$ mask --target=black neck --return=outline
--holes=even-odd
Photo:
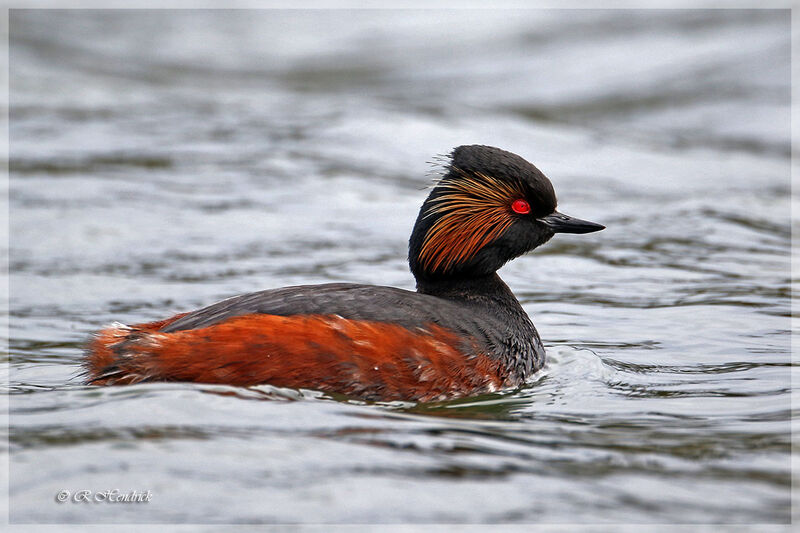
[[[433,280],[427,279],[417,279],[417,292],[452,300],[471,302],[491,300],[500,304],[520,309],[520,305],[509,288],[495,272],[489,275],[438,279]]]

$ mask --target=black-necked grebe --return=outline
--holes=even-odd
[[[89,346],[86,363],[91,384],[108,385],[155,381],[183,381],[247,386],[260,384],[321,390],[368,400],[440,400],[519,386],[544,364],[545,352],[536,329],[511,291],[495,272],[505,263],[545,243],[556,233],[590,233],[605,227],[556,212],[556,197],[550,181],[534,166],[517,155],[493,147],[473,145],[454,148],[444,175],[435,186],[422,206],[409,242],[409,264],[417,283],[417,292],[382,286],[339,284],[289,287],[246,294],[158,322],[128,326],[117,324],[99,332]]]

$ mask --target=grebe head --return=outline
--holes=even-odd
[[[529,251],[548,241],[555,233],[587,233],[605,229],[602,225],[574,218],[556,211],[557,201],[551,182],[533,165],[515,154],[490,146],[471,145],[454,148],[444,175],[436,184],[420,210],[409,244],[409,261],[412,272],[417,280],[486,276],[493,273],[508,261]]]

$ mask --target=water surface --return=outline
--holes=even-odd
[[[71,11],[16,11],[11,14],[10,511],[14,522],[369,523],[788,523],[790,514],[790,166],[790,40],[788,11],[528,11]],[[91,333],[113,320],[131,323],[158,319],[239,293],[288,285],[340,281],[414,288],[405,260],[408,234],[430,183],[433,157],[472,142],[499,146],[530,159],[552,179],[564,212],[608,225],[600,234],[555,237],[548,245],[500,270],[540,330],[549,356],[548,366],[520,390],[435,404],[364,404],[304,391],[179,384],[97,388],[81,384],[81,347]],[[61,490],[151,490],[147,504],[58,504],[54,497]]]

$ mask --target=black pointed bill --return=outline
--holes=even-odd
[[[578,219],[555,211],[551,214],[537,219],[537,220],[548,226],[556,233],[568,233],[581,234],[599,231],[605,229],[603,225],[584,220]]]

